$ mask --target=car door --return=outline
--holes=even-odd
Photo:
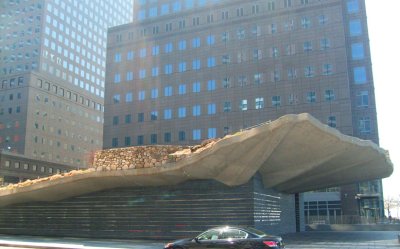
[[[246,248],[246,240],[249,234],[239,229],[233,228],[231,229],[227,229],[223,231],[221,235],[222,239],[219,245],[219,248],[224,249],[239,249]]]
[[[192,248],[199,249],[223,249],[220,247],[221,239],[221,231],[216,229],[212,229],[203,233],[196,237],[190,247],[192,249]]]

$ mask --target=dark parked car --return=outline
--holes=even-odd
[[[193,248],[200,249],[204,248],[217,249],[260,249],[271,248],[280,249],[285,248],[282,238],[278,236],[268,235],[261,231],[252,228],[248,228],[225,226],[227,227],[218,227],[210,229],[193,238],[179,240],[165,245],[164,249],[189,249]]]

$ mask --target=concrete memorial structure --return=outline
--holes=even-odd
[[[101,151],[96,154],[94,167],[88,170],[57,175],[44,179],[9,186],[0,190],[0,233],[121,238],[164,238],[185,236],[199,232],[209,226],[227,224],[248,225],[277,233],[300,231],[303,227],[299,192],[389,176],[394,171],[387,152],[370,142],[347,136],[306,114],[284,116],[274,121],[206,143],[201,146],[163,146],[137,147]]]

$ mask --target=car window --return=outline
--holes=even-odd
[[[223,237],[220,239],[244,239],[248,237],[248,234],[246,232],[236,229],[227,229],[229,230],[224,230],[221,237]]]
[[[221,232],[217,230],[209,230],[201,234],[196,238],[199,240],[212,240],[221,239]]]

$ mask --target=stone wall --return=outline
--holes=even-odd
[[[135,169],[155,167],[159,167],[169,163],[176,162],[187,156],[190,151],[189,147],[179,146],[136,146],[138,147],[133,147],[113,149],[99,151],[95,153],[93,167],[98,171],[124,170],[131,169]],[[174,153],[178,151],[186,151],[186,149],[188,153]]]
[[[122,170],[146,168],[155,167],[159,167],[169,163],[173,163],[190,156],[191,154],[200,152],[214,145],[220,139],[210,139],[203,141],[200,145],[190,146],[169,145],[143,146],[139,146],[104,150],[98,151],[95,153],[92,167],[97,171],[103,171]]]

